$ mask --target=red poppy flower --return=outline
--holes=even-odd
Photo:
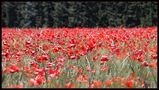
[[[19,70],[19,68],[15,65],[14,64],[12,65],[11,66],[9,70],[11,73],[18,72]]]
[[[79,82],[87,83],[88,81],[88,76],[86,75],[81,75],[79,76],[75,79]]]
[[[59,75],[61,73],[57,70],[54,70],[50,69],[49,72],[50,77],[54,78],[55,77]]]
[[[133,86],[133,82],[131,81],[126,81],[125,85],[130,88]]]
[[[76,56],[70,56],[70,59],[75,60],[76,58]]]
[[[102,84],[101,81],[95,80],[93,80],[94,87],[99,88],[103,85]]]
[[[148,63],[145,61],[143,61],[142,64],[144,66],[148,66]]]
[[[106,71],[110,68],[107,66],[102,66],[100,70],[102,71]]]
[[[105,86],[110,87],[111,86],[113,82],[110,80],[106,80],[105,82]]]
[[[32,41],[26,41],[26,45],[29,45],[31,42]]]
[[[34,86],[39,86],[39,85],[35,79],[31,78],[29,81],[29,85]]]
[[[48,55],[43,55],[41,56],[42,60],[48,60],[49,59]]]
[[[107,55],[102,55],[101,60],[102,61],[108,61],[109,60]]]
[[[151,58],[153,59],[157,59],[157,55],[152,55]]]

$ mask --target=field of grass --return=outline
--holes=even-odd
[[[36,28],[26,29],[2,28],[2,88],[157,88],[157,27],[149,27],[145,28],[96,28],[92,29],[88,28],[56,28],[34,29]]]

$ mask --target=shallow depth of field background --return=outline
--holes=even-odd
[[[157,2],[94,2],[96,1],[88,2],[75,2],[71,1],[55,2],[47,1],[49,2],[1,2],[2,12],[1,18],[2,34],[2,63],[1,61],[2,73],[1,75],[2,79],[2,88],[157,88],[157,41],[157,31],[158,17]]]

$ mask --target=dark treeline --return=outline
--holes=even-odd
[[[114,27],[118,26],[131,27],[141,27],[152,26],[156,26],[158,22],[157,9],[157,2],[94,2],[96,1],[88,2],[73,2],[69,1],[65,2],[53,2],[49,1],[47,2],[3,2],[1,3],[2,13],[1,18],[2,22],[1,23],[2,27],[20,27],[18,28],[24,27],[22,28],[29,27]]]

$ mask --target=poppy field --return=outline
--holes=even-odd
[[[2,59],[1,63],[2,71],[2,88],[157,88],[157,27],[148,27],[146,28],[30,28],[26,29],[10,28],[2,28]]]

